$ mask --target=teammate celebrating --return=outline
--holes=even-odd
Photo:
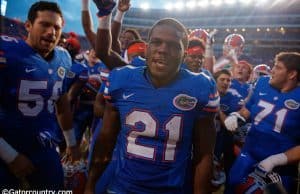
[[[25,24],[25,26],[28,32],[28,36],[25,41],[6,36],[1,36],[0,45],[1,54],[0,71],[0,172],[0,182],[1,188],[18,188],[25,182],[30,185],[30,188],[43,189],[63,189],[63,173],[58,153],[56,151],[53,136],[53,130],[56,121],[55,116],[55,109],[57,113],[57,118],[61,125],[68,146],[67,151],[74,159],[79,157],[74,132],[72,129],[72,117],[70,103],[65,93],[67,89],[64,84],[65,78],[71,65],[71,60],[66,50],[56,46],[60,38],[63,25],[63,18],[61,10],[56,3],[41,1],[32,5],[28,13],[28,19]]]
[[[104,116],[103,126],[97,140],[94,151],[86,189],[86,193],[94,193],[94,184],[107,167],[114,165],[114,172],[110,177],[110,181],[107,192],[126,193],[187,193],[192,179],[195,192],[204,193],[209,192],[212,167],[212,157],[215,134],[214,114],[218,109],[219,98],[215,86],[208,76],[201,74],[195,74],[180,68],[182,62],[188,39],[186,30],[182,24],[173,19],[163,19],[154,24],[149,33],[149,42],[146,55],[146,67],[134,67],[128,66],[111,71],[104,93],[107,100]],[[105,34],[109,36],[110,32],[106,25],[109,16],[99,18],[100,24],[97,37],[107,38]],[[195,90],[199,85],[204,86],[203,90]],[[102,8],[101,1],[97,1],[98,8]],[[103,43],[100,39],[96,42],[96,46]],[[112,160],[109,164],[115,146],[115,151]]]
[[[299,100],[300,92],[299,84],[300,78],[300,53],[290,52],[284,52],[278,54],[275,59],[275,64],[271,72],[271,77],[263,77],[259,79],[254,89],[252,96],[246,106],[237,113],[231,115],[225,120],[225,124],[228,130],[232,131],[236,129],[237,125],[237,117],[242,117],[247,118],[251,115],[252,126],[247,137],[241,153],[231,170],[229,178],[229,182],[231,186],[231,193],[236,185],[241,183],[253,169],[256,164],[265,177],[271,171],[279,173],[281,177],[284,186],[288,193],[296,193],[297,164],[300,160],[300,133],[299,129],[300,109],[300,104]]]

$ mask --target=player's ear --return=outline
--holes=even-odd
[[[26,20],[25,25],[24,25],[26,30],[27,30],[28,33],[30,31],[32,27],[32,23],[28,20]]]
[[[298,78],[298,74],[296,70],[293,70],[289,71],[288,75],[289,79],[293,80],[293,79],[297,80]]]

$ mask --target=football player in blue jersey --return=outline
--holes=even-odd
[[[0,156],[0,188],[19,188],[23,186],[28,188],[28,186],[33,189],[59,189],[63,188],[63,172],[59,156],[55,149],[53,134],[53,130],[56,121],[55,112],[62,128],[68,146],[67,153],[72,155],[72,159],[79,159],[79,154],[74,132],[72,129],[72,116],[69,99],[66,94],[67,89],[64,82],[69,69],[71,65],[71,60],[66,50],[56,47],[61,35],[63,24],[63,18],[62,13],[57,4],[52,2],[41,1],[33,4],[28,13],[28,19],[25,24],[28,35],[25,41],[2,35],[0,41],[0,53],[1,57],[0,66]]]
[[[135,40],[130,42],[126,50],[127,50],[127,53],[128,63],[133,65],[134,66],[144,66],[145,64],[145,56],[146,46],[146,42],[142,40]]]
[[[199,73],[200,72],[203,70],[204,55],[205,49],[205,45],[203,41],[197,38],[194,37],[189,39],[188,49],[187,49],[185,58],[184,62],[186,62],[181,66],[184,68],[186,68],[193,72]]]
[[[145,67],[137,67],[127,66],[111,71],[104,91],[106,102],[102,128],[95,145],[85,193],[94,193],[95,183],[108,167],[114,166],[107,188],[107,192],[124,193],[189,193],[192,189],[196,193],[208,193],[210,189],[210,181],[212,174],[212,161],[215,138],[215,130],[214,119],[219,103],[219,97],[214,82],[207,75],[194,73],[180,68],[184,55],[184,51],[187,47],[188,36],[185,27],[175,19],[168,18],[157,21],[149,32],[149,43],[147,47]],[[102,48],[103,39],[110,41],[110,13],[104,17],[100,17],[96,48]],[[98,51],[101,55],[107,57],[106,62],[113,59],[108,44],[104,50]],[[95,1],[99,10],[103,9],[103,1]],[[200,84],[202,89],[197,89]]]
[[[236,112],[236,111],[240,110],[244,102],[242,98],[234,95],[228,91],[230,85],[231,79],[231,73],[228,69],[224,69],[214,73],[214,77],[216,81],[218,91],[220,95],[220,110],[217,116],[216,121],[217,136],[215,150],[215,154],[214,163],[215,167],[214,178],[212,181],[213,185],[218,187],[225,182],[225,173],[218,169],[220,166],[224,166],[224,170],[227,176],[235,158],[233,150],[233,135],[231,132],[227,131],[224,125],[224,121],[228,115],[232,112]],[[221,164],[221,161],[224,161],[224,165]]]
[[[238,61],[238,63],[233,65],[232,67],[232,71],[233,77],[229,91],[230,92],[234,95],[239,96],[240,96],[244,99],[246,99],[250,91],[250,84],[246,83],[248,82],[252,72],[252,68],[253,69],[251,64],[244,60],[240,60],[242,61]]]
[[[300,117],[300,89],[299,85],[300,77],[300,53],[292,52],[282,52],[275,56],[275,64],[271,71],[271,77],[263,77],[259,79],[247,104],[238,112],[233,113],[225,120],[225,124],[228,130],[233,131],[237,128],[237,118],[242,117],[246,118],[250,117],[252,125],[240,154],[230,171],[229,182],[231,186],[231,194],[236,185],[241,183],[245,178],[256,166],[258,172],[264,176],[273,171],[278,173],[281,177],[283,185],[288,193],[296,193],[297,164],[300,160],[300,133],[299,129],[300,125],[299,121]]]

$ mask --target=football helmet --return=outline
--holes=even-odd
[[[272,172],[266,172],[262,170],[258,167],[256,167],[254,171],[249,174],[242,184],[238,185],[235,189],[235,193],[238,194],[263,194],[264,192],[265,187],[269,184],[276,183],[282,183],[281,178],[279,174],[271,171]]]
[[[230,34],[225,38],[223,46],[223,53],[226,57],[231,51],[231,50],[235,50],[234,51],[237,56],[240,56],[242,53],[244,48],[245,40],[243,36],[239,34]]]
[[[193,38],[194,37],[195,37],[201,40],[205,43],[209,35],[207,31],[203,29],[196,29],[192,31],[189,35],[189,39]]]
[[[256,66],[255,66],[253,70],[253,81],[255,81],[260,77],[266,75],[270,75],[271,71],[271,69],[268,65],[264,64],[260,64]]]

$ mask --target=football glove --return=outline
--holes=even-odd
[[[111,14],[112,11],[116,4],[117,3],[113,0],[93,0],[98,9],[98,11],[97,16],[100,17],[106,16],[110,14]]]
[[[233,112],[225,119],[224,123],[226,127],[229,131],[235,131],[238,127],[238,119],[241,119],[244,123],[245,121],[245,119],[237,112]]]

